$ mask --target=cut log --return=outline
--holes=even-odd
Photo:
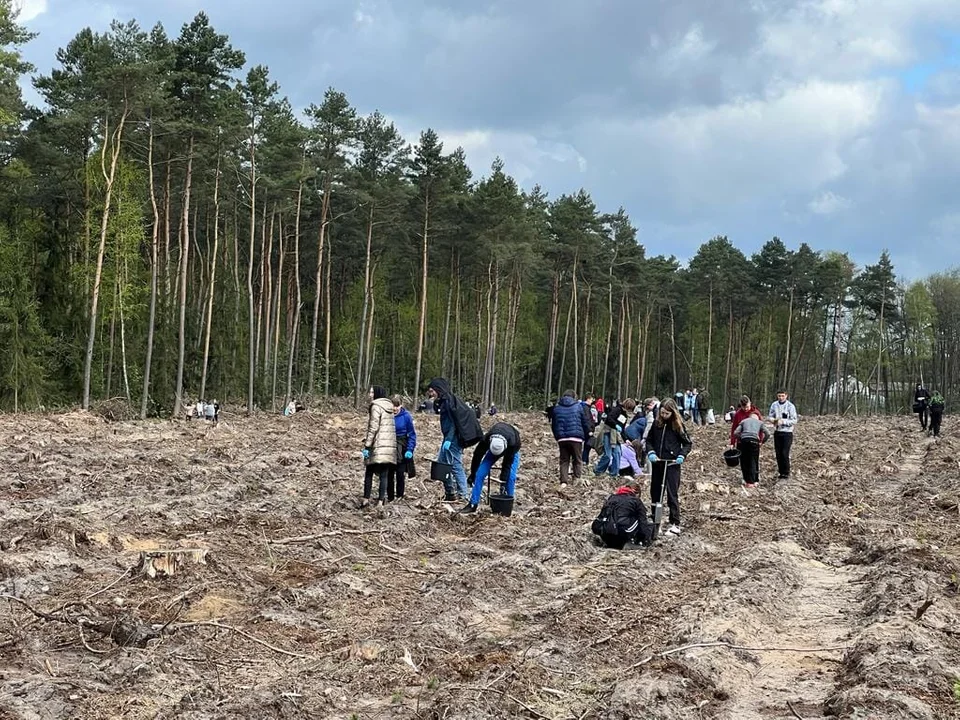
[[[197,548],[179,548],[175,549],[162,549],[141,551],[139,562],[135,569],[153,579],[159,575],[172,576],[179,572],[187,562],[204,565],[206,564],[207,549]]]

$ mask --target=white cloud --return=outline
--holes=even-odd
[[[503,159],[506,171],[520,184],[526,186],[543,177],[548,166],[565,166],[581,173],[587,170],[587,160],[571,145],[539,138],[532,134],[512,132],[473,129],[464,131],[438,131],[446,152],[463,146],[474,173],[479,176],[486,175],[493,160],[498,156]]]
[[[14,0],[13,4],[15,9],[19,9],[18,21],[21,23],[27,23],[44,13],[48,11],[48,4],[47,0]]]
[[[831,191],[823,191],[808,203],[808,209],[815,214],[820,215],[829,215],[850,207],[851,203],[848,199]]]
[[[846,147],[875,124],[883,106],[885,85],[881,82],[832,83],[817,81],[772,89],[764,97],[732,101],[716,107],[692,107],[658,116],[631,121],[601,120],[583,134],[595,136],[602,145],[594,150],[608,154],[608,162],[622,162],[628,157],[634,160],[651,193],[681,207],[707,207],[749,201],[775,193],[811,193],[843,177],[849,168],[844,156]]]

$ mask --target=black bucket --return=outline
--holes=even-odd
[[[727,449],[723,454],[723,458],[727,465],[727,466],[732,468],[738,466],[740,462],[741,452],[735,448]]]
[[[514,504],[514,497],[506,495],[489,495],[489,502],[492,514],[500,515],[507,517],[511,516]]]
[[[445,482],[451,479],[453,472],[453,466],[449,464],[443,463],[436,461],[431,461],[431,469],[430,476],[432,480]]]

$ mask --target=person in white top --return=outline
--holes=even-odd
[[[788,479],[791,473],[790,456],[794,433],[794,428],[799,419],[795,405],[788,398],[788,394],[782,390],[777,393],[777,400],[771,404],[768,416],[769,421],[774,427],[774,443],[779,475],[779,479]]]

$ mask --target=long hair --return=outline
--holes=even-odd
[[[657,424],[662,427],[666,424],[661,413],[665,409],[671,412],[671,416],[669,423],[671,428],[678,433],[682,433],[684,429],[682,418],[675,401],[672,399],[667,399],[662,402],[661,407],[656,420]]]

